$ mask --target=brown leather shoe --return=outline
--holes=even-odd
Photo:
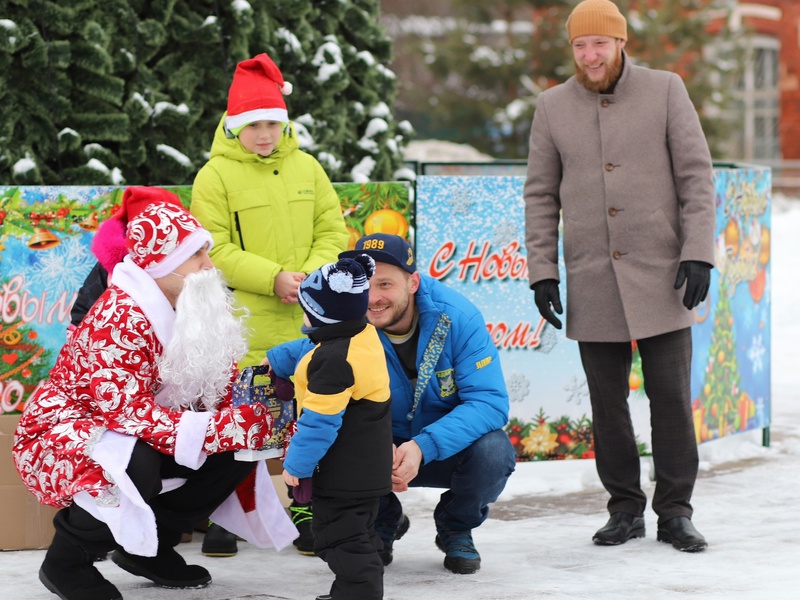
[[[689,518],[684,516],[678,516],[658,525],[657,538],[659,542],[671,543],[673,547],[680,551],[693,553],[702,551],[707,548],[707,543],[704,537],[698,532]]]
[[[595,544],[600,545],[619,545],[624,543],[630,539],[645,537],[645,522],[643,517],[638,517],[629,513],[621,512],[617,512],[612,514],[605,526],[604,526],[595,533],[592,539]]]

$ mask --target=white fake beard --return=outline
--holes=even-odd
[[[219,402],[226,394],[230,385],[232,368],[245,354],[247,350],[243,324],[244,310],[239,311],[239,318],[234,312],[232,295],[225,285],[217,270],[203,270],[186,276],[183,288],[176,302],[176,317],[173,336],[157,364],[163,388],[158,393],[159,404],[174,408],[185,408],[215,411]]]

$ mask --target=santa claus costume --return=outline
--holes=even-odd
[[[122,568],[169,588],[202,587],[212,580],[203,567],[187,565],[173,548],[183,531],[207,517],[259,547],[283,548],[298,535],[279,501],[264,464],[234,461],[236,449],[258,448],[269,435],[272,415],[261,405],[232,408],[229,385],[237,375],[234,362],[246,351],[223,359],[223,372],[198,383],[182,381],[178,368],[167,372],[169,349],[176,341],[176,317],[182,310],[179,291],[176,307],[160,282],[176,280],[178,288],[195,275],[175,273],[188,261],[208,260],[207,278],[215,275],[206,254],[213,242],[210,235],[182,206],[175,195],[158,188],[130,188],[124,193],[122,209],[97,232],[115,253],[124,245],[125,258],[113,270],[111,284],[68,338],[49,377],[28,402],[15,435],[13,458],[24,484],[44,504],[62,508],[53,520],[57,531],[39,574],[44,585],[63,599],[113,600],[122,596],[91,564],[92,555],[116,549],[112,559]],[[194,333],[201,344],[204,323]]]

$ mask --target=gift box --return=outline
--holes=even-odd
[[[273,423],[271,437],[263,448],[256,450],[244,450],[236,451],[235,460],[250,461],[275,458],[283,458],[290,438],[296,427],[296,403],[295,399],[283,400],[278,398],[272,381],[266,376],[269,372],[269,366],[252,366],[242,370],[239,377],[233,386],[232,395],[233,406],[260,403],[268,407],[273,417]]]

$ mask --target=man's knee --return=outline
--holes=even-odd
[[[472,458],[489,472],[497,475],[508,476],[513,472],[516,462],[516,456],[507,434],[501,430],[494,430],[484,435],[474,442],[471,447]]]

